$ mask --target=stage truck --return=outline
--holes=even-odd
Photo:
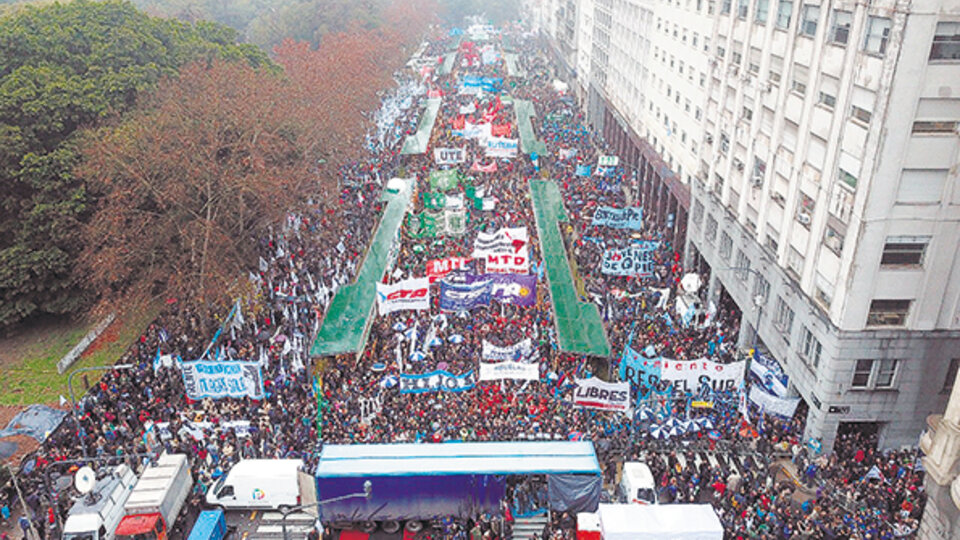
[[[557,511],[595,512],[599,503],[602,479],[599,465],[592,442],[536,442],[518,441],[426,444],[324,445],[315,475],[317,497],[321,500],[320,511],[323,525],[335,529],[351,529],[372,532],[378,528],[390,534],[404,527],[410,532],[420,531],[429,521],[450,517],[470,518],[484,512],[499,517],[508,483],[534,480],[546,482],[550,509]],[[304,504],[310,504],[310,494],[304,494]]]

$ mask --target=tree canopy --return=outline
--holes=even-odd
[[[67,314],[82,306],[83,294],[72,274],[82,243],[78,226],[89,216],[90,202],[86,182],[72,173],[78,162],[75,134],[79,128],[128,111],[143,92],[155,88],[161,78],[176,75],[178,68],[191,61],[237,60],[253,66],[273,66],[263,52],[251,45],[236,45],[237,32],[217,24],[205,22],[191,24],[146,16],[128,2],[77,0],[71,3],[22,8],[0,21],[0,206],[0,326],[12,324],[37,313]]]

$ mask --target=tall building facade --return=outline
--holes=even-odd
[[[790,377],[790,390],[804,399],[808,412],[806,437],[818,438],[829,449],[839,430],[876,431],[884,448],[917,443],[923,419],[944,407],[960,362],[960,138],[960,0],[873,0],[869,2],[781,0],[565,0],[579,12],[575,48],[590,59],[577,62],[574,82],[591,122],[634,170],[640,199],[650,215],[674,227],[685,244],[686,265],[708,274],[707,301],[733,300],[743,312],[741,339],[776,359]],[[547,31],[549,41],[559,48],[560,37]]]

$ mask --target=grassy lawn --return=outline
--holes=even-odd
[[[20,351],[0,365],[0,405],[27,405],[35,403],[57,404],[60,395],[68,397],[67,381],[70,371],[79,367],[113,364],[120,358],[126,349],[157,315],[160,306],[152,306],[137,312],[121,315],[62,376],[57,371],[57,362],[73,348],[96,323],[96,321],[85,321],[58,325],[40,333],[28,343],[23,344]],[[79,375],[74,380],[74,392],[78,398],[84,392],[82,379]],[[91,384],[100,377],[94,372],[87,374]]]

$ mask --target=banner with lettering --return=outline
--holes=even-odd
[[[630,386],[628,382],[608,383],[596,378],[575,380],[576,387],[574,391],[574,403],[581,407],[625,412],[630,406]]]
[[[497,253],[504,253],[508,252],[517,253],[527,246],[529,239],[528,231],[526,227],[517,227],[513,228],[502,228],[492,233],[479,232],[474,244],[473,257],[482,257],[488,254]]]
[[[408,279],[392,284],[376,283],[378,309],[381,316],[400,310],[424,310],[430,308],[429,279],[425,277]]]
[[[460,148],[434,148],[434,157],[436,165],[443,165],[464,163],[466,160],[466,150],[464,146]]]
[[[749,400],[757,406],[761,408],[766,414],[770,414],[782,417],[788,419],[792,417],[800,401],[800,397],[792,398],[787,398],[775,396],[769,393],[757,385],[752,385],[749,392]]]
[[[508,252],[506,253],[489,253],[483,257],[485,264],[486,273],[517,274],[528,274],[530,269],[529,249],[524,249],[517,253]]]
[[[483,165],[478,161],[474,161],[474,162],[470,169],[471,172],[493,173],[498,171],[497,161],[493,160],[489,164]]]
[[[509,346],[499,346],[485,340],[482,341],[482,349],[481,356],[484,361],[531,361],[539,356],[530,338],[527,338]]]
[[[181,372],[187,397],[193,400],[200,400],[206,398],[218,399],[230,397],[235,398],[247,397],[256,400],[264,399],[263,377],[260,364],[256,362],[214,361],[197,360],[192,362],[185,362],[181,364]]]
[[[744,376],[745,362],[741,361],[728,364],[723,364],[704,359],[689,361],[679,361],[661,357],[647,358],[629,347],[625,347],[620,367],[620,380],[645,388],[664,388],[672,386],[675,393],[692,393],[701,395],[734,390],[738,387]]]
[[[491,294],[493,299],[503,303],[527,307],[535,305],[537,294],[537,275],[511,274],[485,274],[480,277],[492,280],[492,287]]]
[[[469,257],[454,256],[441,259],[437,259],[428,261],[426,267],[426,274],[431,284],[447,275],[450,271],[460,270],[464,269],[468,263],[473,259]]]
[[[641,207],[616,208],[607,206],[603,206],[596,209],[594,213],[591,225],[596,226],[604,225],[613,228],[639,230],[643,228],[642,211]]]
[[[429,176],[429,180],[431,187],[434,191],[447,191],[456,188],[459,184],[460,177],[458,169],[447,169],[449,170],[435,171],[431,172]]]
[[[441,310],[448,311],[465,311],[480,307],[489,306],[491,299],[492,280],[480,280],[469,283],[454,283],[443,280],[441,284],[441,289],[439,305]]]
[[[505,379],[534,381],[539,379],[539,363],[525,363],[508,361],[497,363],[480,363],[480,381],[498,380]]]
[[[788,376],[784,373],[780,365],[775,359],[756,352],[754,356],[754,360],[751,364],[750,369],[751,373],[763,387],[767,389],[769,393],[781,398],[786,396],[789,382]]]
[[[637,276],[644,277],[652,275],[654,263],[653,256],[655,248],[638,245],[632,245],[626,248],[612,248],[604,251],[601,267],[601,272],[608,275],[631,276]]]
[[[517,156],[519,146],[518,139],[514,138],[494,137],[492,136],[483,141],[483,146],[487,157],[507,158],[512,158]]]
[[[455,375],[442,369],[428,373],[419,375],[407,374],[399,374],[399,393],[422,393],[439,391],[450,392],[461,392],[474,388],[477,382],[476,374],[473,370],[462,375]]]
[[[509,137],[512,131],[512,127],[511,123],[506,123],[504,124],[492,124],[491,130],[492,136],[501,137]]]

